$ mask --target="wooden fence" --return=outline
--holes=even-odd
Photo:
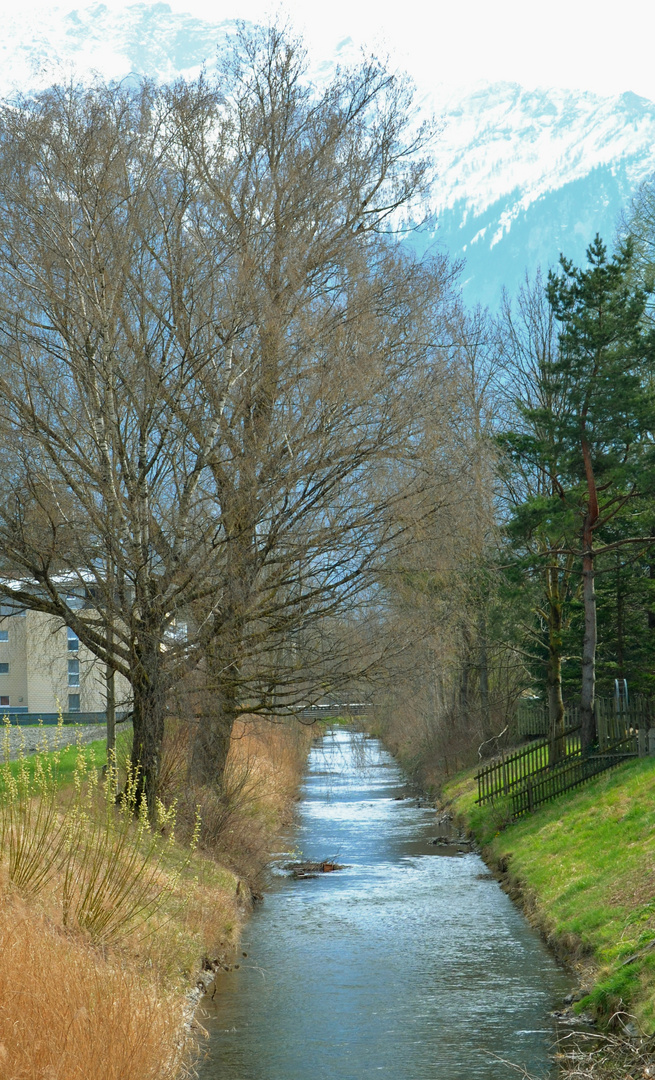
[[[598,745],[594,753],[582,755],[580,744],[579,708],[567,707],[565,714],[566,732],[552,745],[547,738],[536,740],[519,750],[505,753],[479,770],[476,775],[479,805],[503,796],[509,798],[512,817],[517,817],[632,757],[655,750],[655,741],[648,745],[647,734],[651,728],[655,729],[655,701],[643,696],[637,696],[629,703],[600,698],[596,700],[596,715],[598,734]],[[547,711],[544,703],[524,700],[517,709],[517,727],[525,735],[547,731]]]
[[[478,783],[478,797],[476,801],[480,804],[492,800],[496,797],[508,795],[525,785],[528,777],[532,778],[551,771],[551,751],[549,739],[531,743],[518,751],[506,752],[499,758],[479,770],[476,776]],[[579,727],[569,732],[557,741],[556,756],[564,760],[571,757],[578,757],[580,753]]]
[[[585,783],[595,776],[636,756],[634,736],[617,743],[610,749],[588,756],[582,756],[579,751],[571,754],[556,766],[549,767],[527,777],[523,785],[511,794],[511,814],[514,819],[556,797]]]
[[[615,698],[596,698],[595,708],[600,748],[606,748],[622,738],[628,733],[655,727],[655,699],[641,695],[634,695],[627,704],[623,700],[618,704]],[[520,738],[546,738],[549,730],[548,708],[546,703],[533,699],[520,699],[517,705],[515,717],[516,732]],[[565,709],[565,729],[571,729],[579,725],[579,707],[575,705],[567,705]]]
[[[629,735],[635,735],[639,732],[647,732],[651,727],[655,727],[655,699],[642,695],[635,695],[628,704],[621,703],[618,707],[615,699],[601,698],[596,699],[595,710],[597,724],[599,748],[605,749]]]

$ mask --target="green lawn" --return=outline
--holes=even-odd
[[[651,952],[648,945],[655,940],[655,758],[630,761],[509,825],[507,805],[476,807],[477,786],[472,771],[445,784],[443,795],[485,848],[491,863],[507,867],[511,880],[519,886],[540,927],[579,956],[592,959],[597,969],[597,983],[586,1004],[593,1004],[602,1015],[612,1012],[621,1002],[637,1013],[649,1031],[655,1030],[655,945]],[[639,952],[635,962],[624,962]]]
[[[67,726],[63,729],[62,744],[63,748],[59,753],[59,762],[57,770],[57,776],[60,786],[64,786],[72,782],[78,750],[75,741],[75,729]],[[106,738],[101,738],[82,745],[90,765],[100,768],[106,764]],[[116,739],[118,760],[121,761],[121,751],[126,752],[129,747],[131,738],[131,731],[119,731]],[[26,753],[24,759],[24,765],[32,776],[34,772],[37,753]],[[21,765],[20,760],[14,760],[8,764],[13,775],[17,775]],[[47,752],[39,751],[40,756],[45,759],[52,758],[55,751]]]

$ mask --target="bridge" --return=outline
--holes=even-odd
[[[308,719],[313,720],[348,718],[367,714],[375,709],[375,704],[364,702],[349,702],[347,703],[324,703],[307,706],[296,713],[299,718],[304,720]]]

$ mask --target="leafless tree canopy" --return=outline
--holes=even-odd
[[[416,261],[389,232],[428,181],[427,130],[413,127],[410,88],[374,61],[337,75],[320,91],[307,84],[300,47],[275,29],[242,35],[216,78],[159,88],[147,83],[60,87],[3,108],[0,118],[0,422],[5,484],[0,514],[3,590],[18,602],[61,616],[100,657],[130,680],[134,697],[135,748],[149,793],[156,793],[166,694],[181,675],[198,668],[213,703],[201,709],[193,766],[209,782],[221,773],[233,720],[242,712],[288,710],[358,665],[324,646],[320,620],[374,599],[378,566],[406,537],[408,514],[430,513],[421,444],[424,386],[445,374],[443,343],[451,273],[444,261]]]

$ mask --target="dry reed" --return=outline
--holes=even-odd
[[[257,889],[261,872],[270,856],[271,844],[291,818],[291,810],[306,761],[308,748],[315,733],[313,728],[303,726],[296,721],[278,723],[248,716],[236,723],[233,732],[226,770],[220,787],[202,787],[190,784],[178,791],[180,824],[189,830],[193,814],[198,807],[201,823],[200,848],[215,858],[231,866]],[[179,752],[179,731],[175,738],[176,756]]]
[[[254,878],[265,863],[274,837],[290,812],[312,733],[296,727],[246,720],[237,725],[224,785],[217,791],[191,790],[184,781],[188,731],[172,724],[168,734],[168,807],[160,805],[157,828],[152,827],[143,806],[137,814],[135,777],[126,776],[122,806],[115,807],[117,773],[109,769],[102,784],[81,747],[73,785],[63,797],[57,783],[57,756],[49,754],[1,771],[0,800],[0,1075],[3,1080],[178,1080],[188,1061],[189,1039],[184,1035],[185,991],[204,957],[216,967],[229,966],[237,944],[244,898],[236,875],[224,867],[227,863]],[[195,805],[201,801],[209,816],[202,824],[202,852],[193,850],[201,835]],[[183,806],[176,831],[176,797]],[[147,918],[147,938],[138,926]]]
[[[111,962],[77,938],[60,933],[44,916],[15,899],[0,911],[0,1075],[6,1080],[170,1080],[179,1075],[185,1058],[180,999],[165,995],[159,986],[126,963]]]

